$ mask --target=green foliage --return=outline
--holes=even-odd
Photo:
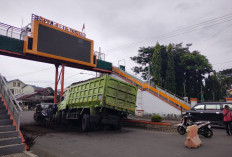
[[[212,71],[212,67],[207,58],[201,54],[197,51],[190,52],[189,48],[192,44],[187,44],[186,47],[182,46],[182,43],[178,44],[160,45],[158,42],[155,47],[149,47],[145,48],[145,47],[140,48],[138,56],[132,57],[130,58],[141,66],[133,67],[133,71],[137,73],[141,73],[143,78],[146,79],[147,77],[148,65],[151,64],[151,68],[153,79],[154,84],[163,87],[179,96],[184,96],[201,98],[201,90],[204,89],[203,81],[204,81],[206,74],[208,74]],[[186,90],[184,91],[184,86]]]
[[[232,86],[232,68],[230,69],[226,69],[221,71],[217,73],[215,71],[215,76],[217,76],[218,80],[219,80],[221,89],[220,90],[222,91],[221,96],[222,94],[221,98],[226,96],[227,97],[232,97],[231,93],[228,91],[231,90]]]
[[[148,76],[148,65],[152,60],[152,56],[154,52],[154,47],[140,47],[140,49],[138,51],[138,56],[130,57],[134,62],[139,64],[141,66],[136,66],[132,68],[133,71],[138,74],[141,73],[142,78],[146,80],[147,80]]]
[[[161,49],[161,45],[160,47],[159,43],[157,43],[154,49],[154,52],[152,56],[152,65],[153,81],[154,81],[156,85],[161,86],[162,84],[162,79],[161,74],[162,64]]]
[[[212,70],[212,67],[207,58],[196,51],[192,51],[194,52],[185,53],[185,54],[181,56],[180,61],[181,59],[180,65],[186,68],[182,71],[184,72],[184,77],[186,84],[186,90],[187,96],[192,97],[196,97],[199,99],[201,99],[201,90],[203,87],[203,82],[202,82],[205,78],[205,74],[209,74]]]
[[[219,74],[228,76],[232,76],[232,68],[230,69],[226,69],[219,72]]]
[[[169,44],[167,54],[168,58],[167,56],[168,60],[167,58],[167,65],[166,76],[164,86],[164,88],[174,93],[176,93],[176,86],[175,71],[175,66],[174,62],[173,49],[171,44]]]
[[[222,98],[224,94],[223,93],[224,89],[223,91],[220,81],[216,75],[218,74],[214,73],[213,75],[209,75],[208,78],[205,79],[204,95],[206,100],[209,101],[218,101]]]
[[[161,122],[162,121],[162,117],[158,115],[153,115],[151,121],[154,122]]]

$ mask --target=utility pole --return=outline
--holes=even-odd
[[[201,101],[204,101],[203,91],[202,90],[202,85],[201,87]]]
[[[183,82],[184,92],[184,97],[186,97],[186,92],[185,85],[185,81]]]
[[[215,96],[213,91],[213,103],[215,100]]]

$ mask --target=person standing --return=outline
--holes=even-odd
[[[232,118],[232,114],[230,110],[230,107],[227,105],[225,105],[225,107],[223,111],[224,120],[225,128],[226,126],[226,131],[228,135],[232,135],[232,128],[231,124]]]

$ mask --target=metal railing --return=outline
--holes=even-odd
[[[16,27],[0,22],[0,35],[1,35],[17,39],[22,40],[24,40],[24,38],[26,35],[30,35],[30,28],[28,27],[29,25],[23,28],[20,28]]]
[[[13,117],[15,122],[16,122],[17,128],[18,131],[20,128],[20,122],[21,114],[22,110],[12,93],[9,89],[7,85],[6,81],[2,75],[0,73],[0,92],[6,103],[7,107],[7,108],[10,112]]]
[[[176,100],[184,104],[189,107],[190,107],[190,104],[188,102],[184,101],[184,99],[182,97],[178,96],[171,92],[166,90],[167,89],[162,89],[161,87],[157,86],[155,87],[153,88],[155,88],[159,91],[163,92],[164,93],[170,97],[171,97]]]
[[[164,89],[161,87],[150,84],[135,76],[134,76],[131,74],[125,71],[123,71],[119,68],[117,67],[113,67],[115,68],[129,76],[142,83],[142,84],[146,83],[150,86],[158,90],[158,93],[157,93],[159,97],[159,92],[161,92],[167,95],[167,96],[172,98],[183,104],[184,104],[189,107],[191,106],[188,102],[184,101],[184,99],[182,97],[178,96],[171,92],[166,90],[167,89]],[[175,104],[179,106],[181,105],[179,104]],[[172,101],[168,99],[166,99],[169,101]],[[150,88],[149,90],[151,90]]]

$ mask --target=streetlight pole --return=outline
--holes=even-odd
[[[151,77],[151,70],[150,65],[151,65],[149,61],[148,66],[148,79],[149,83],[148,81],[149,87],[151,84],[151,81],[150,83]]]

